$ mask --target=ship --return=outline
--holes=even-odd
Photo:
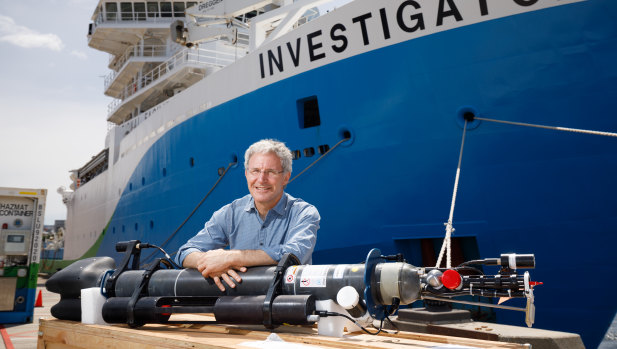
[[[285,191],[316,206],[322,218],[312,263],[361,262],[372,247],[391,254],[402,253],[412,265],[431,266],[495,256],[503,252],[534,253],[538,263],[533,276],[544,284],[536,287],[536,328],[579,333],[587,347],[597,347],[617,311],[614,278],[617,212],[617,138],[617,24],[617,2],[610,0],[349,0],[323,11],[326,1],[310,0],[113,1],[100,0],[95,8],[87,34],[89,47],[109,53],[110,74],[104,81],[104,94],[113,98],[108,108],[108,131],[103,150],[71,174],[70,189],[59,188],[67,208],[64,261],[51,263],[52,268],[89,256],[121,256],[113,249],[117,241],[138,240],[158,245],[171,254],[201,229],[214,211],[247,193],[243,165],[245,148],[257,140],[268,138],[284,141],[294,154],[292,178]],[[522,325],[519,312],[496,310],[476,314],[501,323]],[[440,258],[445,235],[451,235],[451,257]],[[476,297],[478,301],[493,302],[497,299]],[[152,252],[143,262],[151,261],[157,256]]]

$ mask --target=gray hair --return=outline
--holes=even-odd
[[[279,141],[272,139],[265,139],[257,142],[253,144],[246,150],[245,155],[245,160],[244,165],[245,169],[248,169],[248,164],[251,156],[257,153],[261,154],[272,153],[276,154],[279,158],[284,172],[287,173],[292,173],[292,154],[289,148],[283,143]]]

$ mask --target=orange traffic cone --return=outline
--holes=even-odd
[[[35,303],[35,307],[43,307],[42,298],[42,290],[39,290],[39,292]]]

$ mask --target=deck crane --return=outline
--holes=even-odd
[[[171,26],[172,40],[187,47],[192,47],[201,43],[217,39],[223,39],[232,44],[237,44],[239,32],[248,35],[249,39],[248,50],[252,50],[283,35],[293,28],[301,18],[306,16],[307,11],[317,14],[316,6],[333,0],[302,0],[294,2],[293,0],[208,0],[186,9],[187,22],[175,21]]]

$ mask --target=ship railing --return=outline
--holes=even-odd
[[[123,102],[123,100],[119,99],[113,99],[111,103],[109,104],[108,105],[108,116],[111,116],[118,108]]]
[[[147,57],[162,56],[166,56],[170,45],[142,45],[138,44],[130,47],[126,49],[126,50],[121,56],[117,56],[112,54],[109,55],[109,64],[116,68],[120,68],[132,57]]]
[[[148,23],[170,23],[179,18],[185,18],[184,11],[180,12],[168,11],[160,11],[156,12],[133,12],[129,13],[111,12],[100,13],[95,19],[92,24],[91,33],[93,33],[100,24],[118,24],[122,23],[127,24],[132,22],[136,24],[141,23],[147,24]]]
[[[86,183],[103,172],[108,169],[109,157],[109,148],[106,148],[98,154],[92,158],[89,162],[77,171],[77,176],[79,180],[80,186]]]
[[[114,55],[110,55],[111,64],[114,60],[113,66],[120,68],[111,71],[105,79],[104,84],[105,91],[110,86],[121,71],[123,66],[133,57],[166,57],[168,54],[168,45],[136,45],[131,47],[130,47],[125,51],[123,55],[118,58]]]
[[[131,83],[125,86],[118,99],[114,99],[108,106],[108,116],[111,116],[125,100],[138,93],[143,89],[154,83],[158,82],[160,78],[169,73],[177,71],[188,66],[201,68],[210,67],[221,68],[235,61],[239,56],[233,53],[229,53],[215,50],[196,48],[185,48],[149,72],[136,79]]]
[[[127,120],[126,120],[119,124],[112,122],[108,121],[107,131],[116,130],[114,131],[120,130],[119,137],[124,137],[127,135],[140,125],[143,121],[147,120],[150,116],[154,115],[163,106],[168,102],[165,101],[155,106],[154,106]],[[157,131],[157,133],[162,132],[160,127]],[[164,130],[164,126],[162,126]]]

